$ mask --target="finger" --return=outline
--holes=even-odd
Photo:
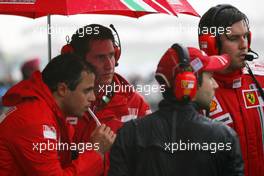
[[[114,142],[116,138],[116,134],[114,134],[111,138],[111,143],[113,143]]]
[[[115,133],[111,130],[109,133],[109,135],[111,138],[114,134]]]
[[[106,127],[104,132],[106,133],[104,134],[108,134],[106,135],[110,134],[111,130],[111,128],[107,126],[108,127]]]
[[[106,127],[106,126],[107,125],[103,124],[102,125],[98,127],[98,129],[100,132],[104,132]]]
[[[102,135],[106,126],[105,124],[100,125],[102,126],[97,126],[93,132],[91,133],[91,137],[97,136],[98,135]]]

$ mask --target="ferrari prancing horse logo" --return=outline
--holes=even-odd
[[[255,104],[256,100],[254,93],[246,93],[246,97],[248,101],[252,104]]]
[[[246,108],[253,108],[261,105],[260,104],[258,97],[257,91],[247,90],[243,90],[243,96]]]

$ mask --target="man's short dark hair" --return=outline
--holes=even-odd
[[[49,88],[52,92],[56,91],[57,89],[58,83],[65,83],[71,91],[75,90],[76,86],[80,83],[81,79],[81,74],[84,70],[88,73],[95,73],[95,70],[92,65],[89,64],[79,57],[73,54],[63,54],[57,56],[50,61],[47,65],[42,72],[42,77],[43,81]]]
[[[113,43],[113,45],[115,41],[114,36],[110,28],[104,26],[99,24],[89,24],[91,25],[87,25],[78,29],[75,34],[72,35],[70,44],[73,48],[75,53],[80,56],[84,57],[87,52],[89,52],[90,48],[89,48],[91,41],[98,40],[106,40],[110,39]]]
[[[243,20],[246,22],[248,28],[249,30],[249,22],[247,16],[234,6],[227,4],[220,4],[209,9],[201,18],[199,24],[199,35],[200,35],[204,28],[210,29],[210,28],[214,27],[217,29],[220,27],[226,29],[231,26],[235,23],[240,21]],[[214,31],[216,32],[217,46],[220,51],[221,49],[221,43],[220,43],[218,30]],[[220,11],[218,10],[221,8],[222,8]]]

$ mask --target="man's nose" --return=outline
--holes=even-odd
[[[114,57],[112,56],[108,56],[105,58],[104,67],[107,69],[112,69],[113,68],[115,63],[114,62]]]
[[[239,45],[240,49],[246,49],[248,46],[248,41],[247,37],[243,37],[243,35],[240,40],[240,45],[239,43],[240,47]]]
[[[213,88],[216,89],[219,87],[218,83],[216,82],[214,78],[212,78],[213,80]]]
[[[94,91],[93,91],[88,95],[87,100],[89,102],[97,100],[96,99],[96,97]]]

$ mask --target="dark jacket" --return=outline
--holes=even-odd
[[[164,100],[160,105],[160,109],[156,112],[147,116],[147,118],[134,120],[125,124],[123,128],[119,131],[117,138],[111,150],[110,157],[110,167],[109,176],[132,176],[136,175],[141,176],[205,176],[243,176],[243,163],[239,143],[235,131],[219,122],[215,122],[199,114],[192,103],[185,105],[178,105],[174,102],[169,102]]]

